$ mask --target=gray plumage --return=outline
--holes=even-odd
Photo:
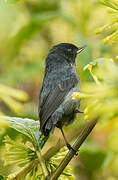
[[[67,43],[61,43],[61,44],[54,46],[50,51],[46,59],[45,75],[44,76],[42,87],[40,92],[39,107],[39,112],[40,128],[42,132],[45,136],[48,136],[53,131],[55,127],[61,128],[63,125],[67,125],[71,123],[75,118],[76,114],[76,110],[79,109],[80,104],[80,100],[73,100],[72,97],[72,93],[76,91],[80,88],[80,79],[78,75],[73,66],[75,62],[75,60],[77,53],[82,51],[85,47],[79,47],[79,48],[71,44]]]

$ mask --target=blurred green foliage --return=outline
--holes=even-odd
[[[104,131],[107,135],[107,140],[106,144],[107,150],[99,152],[99,147],[98,149],[97,147],[95,152],[93,151],[95,147],[94,145],[92,149],[92,147],[88,150],[84,150],[81,158],[81,151],[80,154],[80,160],[82,157],[82,161],[85,166],[91,162],[92,163],[87,169],[90,173],[90,175],[94,177],[93,179],[95,179],[94,175],[96,169],[101,167],[103,171],[104,170],[109,166],[110,166],[111,161],[113,163],[115,159],[116,156],[117,158],[117,144],[116,140],[118,136],[117,131],[118,133],[118,127],[117,125],[118,119],[118,78],[117,74],[118,70],[118,66],[112,59],[108,59],[100,58],[96,60],[95,60],[86,66],[85,69],[89,69],[89,70],[93,77],[95,81],[95,83],[88,83],[83,84],[82,91],[83,92],[78,92],[73,94],[73,98],[75,99],[82,98],[84,99],[85,107],[84,116],[86,120],[91,120],[99,116],[99,120],[98,129]],[[94,170],[94,173],[91,172]],[[91,159],[93,159],[93,163]]]
[[[113,17],[113,18],[112,22],[106,25],[105,25],[99,29],[97,31],[96,29],[96,34],[98,34],[106,30],[111,29],[110,35],[109,35],[105,38],[103,39],[103,43],[105,44],[109,43],[111,44],[115,42],[116,40],[117,42],[118,36],[118,1],[116,0],[110,0],[112,1],[106,0],[101,0],[101,3],[106,6],[110,8],[111,8],[109,13],[111,13]]]
[[[55,44],[62,42],[69,42],[78,45],[87,45],[86,50],[77,57],[77,66],[75,67],[79,73],[82,81],[82,92],[78,94],[83,99],[81,108],[85,108],[85,119],[91,119],[99,116],[101,120],[96,127],[92,135],[82,147],[78,156],[65,170],[59,179],[74,179],[97,180],[101,179],[110,180],[118,180],[118,157],[117,153],[118,149],[117,143],[118,135],[118,110],[117,106],[118,102],[118,79],[117,75],[118,69],[117,63],[118,55],[118,48],[117,44],[118,32],[118,0],[112,0],[62,0],[57,1],[53,0],[5,0],[1,0],[0,3],[0,111],[1,115],[17,116],[22,118],[0,117],[0,178],[6,179],[13,179],[18,174],[23,175],[25,179],[39,179],[42,177],[42,170],[38,162],[37,148],[40,151],[46,141],[41,135],[39,131],[39,125],[38,121],[30,120],[24,118],[38,119],[38,115],[37,111],[40,88],[44,72],[44,60],[50,48]],[[47,166],[50,172],[54,170],[67,152],[67,149],[64,147],[54,156],[48,159]],[[76,121],[70,127],[66,128],[68,137],[72,137],[73,132],[77,132],[79,127],[83,126],[86,122],[83,117],[79,115]],[[57,140],[60,136],[58,130],[51,136],[42,152],[47,152],[47,149],[55,145]],[[7,165],[13,166],[3,167],[4,162]],[[24,176],[24,168],[26,173]]]
[[[4,102],[10,109],[17,113],[18,112],[22,112],[22,104],[19,104],[21,103],[16,101],[20,101],[24,102],[28,100],[28,95],[24,92],[23,91],[14,89],[15,88],[8,87],[4,85],[0,84],[0,100]]]

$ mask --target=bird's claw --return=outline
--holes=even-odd
[[[75,113],[84,113],[84,112],[77,109],[76,108]]]
[[[67,144],[67,147],[70,151],[70,149],[73,150],[76,156],[78,155],[78,152],[69,144]]]

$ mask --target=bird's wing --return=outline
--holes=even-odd
[[[40,127],[42,128],[48,119],[52,114],[58,107],[63,101],[65,97],[68,93],[70,90],[71,89],[75,87],[77,85],[78,81],[77,77],[73,74],[72,73],[71,78],[66,78],[65,80],[61,80],[60,82],[56,84],[55,88],[52,89],[54,90],[51,90],[47,96],[47,97],[43,103],[40,108],[39,114],[40,120]]]

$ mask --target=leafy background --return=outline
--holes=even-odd
[[[61,0],[57,1],[53,0],[33,0],[1,0],[0,3],[0,116],[1,114],[0,123],[0,169],[1,179],[8,176],[10,180],[15,176],[14,172],[23,172],[23,168],[30,167],[37,163],[37,151],[38,139],[33,139],[40,136],[38,121],[29,120],[30,119],[38,120],[38,114],[37,109],[40,89],[44,72],[45,62],[44,60],[50,48],[55,44],[62,42],[69,42],[78,45],[87,45],[87,47],[77,58],[76,69],[79,73],[83,84],[83,90],[84,95],[80,94],[84,98],[80,109],[85,110],[85,116],[79,115],[74,123],[68,127],[64,127],[68,140],[77,136],[87,119],[91,119],[97,116],[101,117],[99,122],[92,134],[84,144],[79,152],[79,156],[74,159],[67,168],[65,174],[59,177],[62,179],[98,180],[96,179],[114,180],[118,179],[118,158],[117,154],[118,148],[118,120],[117,113],[118,93],[117,95],[118,83],[117,73],[118,47],[117,43],[118,37],[118,0]],[[60,161],[65,155],[67,150],[63,145],[63,139],[58,129],[56,129],[54,134],[50,136],[48,141],[42,151],[45,157],[47,150],[51,147],[57,145],[60,137],[62,143],[60,151],[47,160],[49,170],[53,171]],[[42,172],[39,166],[34,167],[27,178],[38,179]],[[86,100],[85,96],[95,93],[96,97],[88,98]],[[11,117],[19,117],[20,119],[9,118]],[[20,156],[18,152],[22,152]],[[74,134],[72,132],[79,132]]]

